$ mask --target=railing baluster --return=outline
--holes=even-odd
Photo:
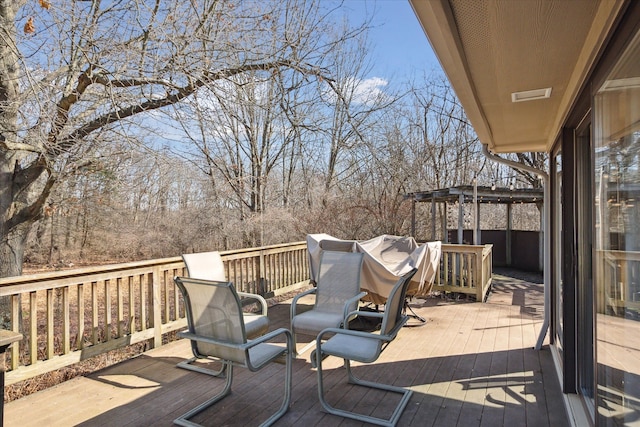
[[[136,306],[135,297],[134,276],[127,276],[128,296],[128,304],[129,326],[129,333],[132,334],[136,331]]]
[[[105,324],[105,341],[110,341],[112,335],[111,331],[112,323],[112,316],[111,307],[112,309],[111,300],[111,294],[110,283],[109,279],[106,279],[103,286],[104,290]]]
[[[91,328],[92,326],[92,344],[95,345],[98,343],[98,325],[99,321],[98,314],[99,316],[98,309],[98,289],[97,282],[95,281],[91,283],[91,307],[92,313],[91,317],[92,321]]]
[[[145,289],[145,275],[142,273],[139,277],[139,284],[140,306],[140,325],[141,331],[147,329],[147,305],[146,298],[147,300]]]
[[[37,317],[37,295],[36,291],[29,292],[29,308],[30,330],[29,342],[30,346],[30,363],[35,364],[38,359],[38,333],[37,326],[38,322]]]
[[[55,353],[54,348],[54,293],[53,289],[47,289],[46,294],[46,359],[52,359]]]
[[[71,350],[70,325],[70,305],[69,290],[69,286],[62,287],[62,342],[62,354],[68,354]]]
[[[176,270],[174,270],[174,274],[172,276],[171,281],[170,281],[173,292],[175,303],[175,318],[177,319],[185,317],[185,316],[182,311],[183,309],[180,298],[179,292],[177,286],[173,280],[173,276],[176,276],[177,274]]]
[[[170,288],[169,281],[169,277],[168,271],[164,271],[157,274],[162,274],[162,276],[158,276],[157,280],[159,280],[161,285],[161,289],[164,290],[164,297],[163,301],[164,309],[164,322],[169,322],[171,318],[170,311],[171,306],[170,301],[170,297],[169,292]]]
[[[150,292],[149,299],[151,305],[150,316],[151,314],[150,325],[153,329],[154,335],[152,342],[152,348],[158,347],[162,345],[162,323],[161,318],[162,314],[161,301],[161,276],[159,267],[155,267],[153,272],[148,273],[147,277],[149,292]]]
[[[20,303],[20,294],[16,294],[11,296],[11,323],[13,332],[20,333],[21,310]],[[11,349],[11,363],[10,367],[13,371],[18,368],[20,361],[20,347],[25,345],[21,342],[18,342],[13,345]]]
[[[124,311],[124,299],[122,285],[123,287],[122,277],[118,277],[116,280],[117,305],[117,337],[119,338],[123,336]]]
[[[84,347],[85,318],[84,307],[84,289],[83,284],[77,284],[77,317],[78,325],[77,323],[78,330],[77,337],[76,346],[78,350],[82,350]]]

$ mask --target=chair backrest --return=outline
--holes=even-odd
[[[321,257],[318,276],[316,294],[315,308],[325,312],[340,313],[344,313],[345,307],[345,301],[357,295],[360,290],[360,277],[364,253],[339,252],[333,251],[324,251]],[[354,311],[357,305],[357,301],[349,307],[348,311]]]
[[[231,282],[212,281],[183,277],[173,278],[183,296],[187,317],[189,332],[199,336],[209,338],[229,344],[242,344],[247,342],[242,310],[239,298]],[[212,356],[241,363],[245,363],[245,351],[221,345],[192,341],[192,345],[196,345],[199,354]]]
[[[227,280],[226,277],[223,261],[218,251],[214,251],[210,252],[206,252],[189,254],[183,254],[182,257],[187,269],[189,277],[207,280],[219,281],[223,282]]]
[[[407,291],[412,277],[416,274],[417,269],[415,268],[402,276],[400,278],[393,287],[385,304],[385,309],[380,331],[381,335],[394,335],[402,324],[403,322],[403,309]]]

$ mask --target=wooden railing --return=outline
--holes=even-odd
[[[0,279],[0,296],[6,300],[13,331],[22,331],[24,338],[7,352],[5,383],[10,384],[67,366],[105,352],[147,340],[152,348],[161,345],[164,334],[184,328],[186,323],[181,297],[172,279],[176,275],[186,275],[184,264],[180,257],[162,259],[5,278]],[[306,241],[287,244],[221,252],[228,278],[239,290],[256,293],[269,297],[307,285],[309,276]]]
[[[0,298],[7,302],[12,329],[23,333],[24,339],[13,345],[6,355],[6,383],[10,384],[67,366],[106,352],[144,341],[151,347],[160,346],[166,334],[184,328],[186,321],[180,295],[172,279],[176,275],[186,275],[184,263],[180,257],[169,258],[45,273],[0,279]],[[294,290],[308,284],[309,272],[306,241],[264,247],[221,252],[228,278],[240,290],[270,297]],[[491,283],[491,246],[442,245],[442,260],[433,290],[473,294],[478,301],[482,301]]]
[[[492,245],[469,245],[443,244],[440,265],[433,288],[434,291],[461,293],[474,295],[477,301],[484,301],[489,290],[492,280]]]
[[[640,252],[636,251],[608,250],[596,250],[597,273],[596,282],[598,284],[597,313],[610,314],[621,316],[628,316],[632,311],[640,315]]]

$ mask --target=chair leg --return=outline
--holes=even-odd
[[[226,366],[222,369],[226,371],[226,381],[223,390],[213,397],[194,408],[173,421],[174,424],[187,427],[196,427],[200,426],[199,424],[189,421],[190,418],[202,412],[227,396],[231,393],[231,387],[233,376],[233,366],[231,362],[225,362],[222,363]]]
[[[310,358],[310,362],[313,369],[317,368],[317,362],[316,351],[318,350],[313,350],[311,353]],[[322,356],[322,358],[323,360],[327,358],[329,356],[323,353]]]
[[[401,394],[402,396],[393,413],[389,419],[384,419],[348,411],[332,407],[325,399],[324,394],[322,367],[322,361],[323,357],[316,352],[315,356],[316,358],[318,378],[318,387],[319,399],[324,409],[329,413],[336,415],[383,426],[395,426],[401,416],[413,393],[410,389],[372,382],[359,379],[352,373],[349,360],[344,359],[349,383],[357,385]]]
[[[223,389],[220,393],[191,410],[173,421],[177,425],[188,427],[200,427],[200,425],[188,420],[207,409],[227,396],[231,393],[231,388],[233,373],[233,363],[225,361],[222,370],[226,372],[226,381]],[[272,425],[288,411],[291,400],[293,357],[294,352],[290,347],[286,353],[284,395],[283,401],[278,411],[262,423],[259,427],[267,427]]]
[[[284,383],[285,391],[283,401],[281,406],[278,411],[260,425],[260,427],[266,427],[270,426],[283,416],[288,410],[290,406],[291,397],[292,379],[292,371],[293,359],[295,355],[293,349],[289,349],[286,355],[285,378],[285,385]]]
[[[195,361],[201,359],[205,359],[213,361],[215,359],[203,358],[199,358],[195,356],[187,360],[181,362],[176,365],[179,369],[180,368],[193,371],[209,375],[221,378],[225,378],[225,363],[221,361],[220,362],[222,365],[219,370],[209,369],[204,367],[198,366],[194,364]]]

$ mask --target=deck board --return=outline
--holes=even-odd
[[[427,319],[424,325],[403,328],[396,339],[374,364],[354,364],[354,373],[364,378],[412,388],[414,393],[398,424],[402,426],[567,426],[568,422],[549,347],[533,350],[542,321],[542,286],[498,276],[487,304],[434,298],[416,299],[411,304],[417,314]],[[5,424],[28,427],[81,425],[86,426],[171,426],[173,419],[205,400],[222,388],[224,380],[177,368],[175,364],[191,355],[188,342],[178,341],[150,351],[138,357],[84,377],[79,377],[5,405]],[[239,368],[235,368],[233,394],[197,418],[204,425],[257,425],[278,408],[281,402],[284,365],[273,364],[255,373]],[[365,424],[324,413],[317,397],[317,374],[310,364],[310,351],[295,359],[293,370],[292,408],[275,424],[279,426],[361,426]],[[346,384],[346,377],[341,360],[330,358],[324,361],[325,383],[329,401],[341,407],[385,417],[391,413],[397,400],[395,395]],[[272,329],[288,326],[289,300],[269,308]],[[299,349],[312,338],[300,337]]]

